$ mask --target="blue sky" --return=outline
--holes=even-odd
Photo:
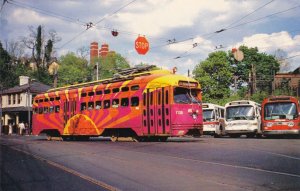
[[[288,71],[300,67],[300,0],[215,0],[211,1],[199,0],[128,0],[124,1],[114,0],[88,0],[84,1],[78,0],[45,0],[41,1],[35,0],[9,0],[2,8],[0,15],[0,39],[2,43],[10,41],[17,41],[23,36],[29,36],[28,26],[44,25],[46,31],[53,29],[63,39],[55,45],[56,50],[55,57],[71,52],[75,52],[82,47],[89,47],[91,42],[108,43],[111,49],[121,54],[133,65],[144,63],[154,64],[162,68],[170,69],[176,66],[180,74],[187,74],[188,70],[192,71],[197,64],[207,58],[209,53],[219,50],[227,51],[242,44],[251,47],[258,47],[259,51],[274,55],[278,49],[282,50],[281,54],[288,58],[283,61],[282,70]],[[145,55],[139,55],[134,48],[134,42],[138,35],[145,35],[150,44],[150,51]],[[112,29],[119,31],[119,35],[115,38],[111,34]],[[87,30],[85,24],[92,21],[93,27]],[[227,29],[220,33],[213,33],[222,29]],[[168,40],[173,40],[177,43],[169,44]],[[191,39],[181,43],[180,40]],[[215,49],[221,45],[222,49]]]

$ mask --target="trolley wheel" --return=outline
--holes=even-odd
[[[52,140],[52,136],[51,135],[47,135],[47,141],[51,141]]]
[[[117,142],[118,141],[118,137],[114,136],[113,136],[110,138],[112,142]]]

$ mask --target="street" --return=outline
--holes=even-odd
[[[46,137],[30,136],[2,136],[0,140],[1,152],[0,164],[1,168],[1,190],[62,190],[68,188],[68,190],[198,190],[300,190],[300,139],[271,139],[223,138],[213,138],[208,136],[199,138],[172,138],[165,142],[112,142],[106,138],[94,138],[89,141],[46,141]],[[25,182],[20,177],[22,173],[28,173],[27,178],[31,183]],[[9,179],[5,176],[9,175]],[[32,185],[40,185],[35,187]]]

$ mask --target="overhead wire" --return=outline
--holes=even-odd
[[[275,15],[284,13],[295,9],[300,7],[300,5],[296,5],[298,6],[295,6],[285,10],[277,12],[274,13],[260,18],[246,22],[227,28],[224,28],[214,32],[210,33],[211,34],[219,33],[229,30],[245,25],[251,23],[259,21],[269,17],[271,17]],[[195,37],[191,38],[193,39],[197,38]],[[178,59],[178,55],[177,57],[174,58]],[[190,49],[191,50],[194,48]]]

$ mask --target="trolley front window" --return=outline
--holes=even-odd
[[[265,120],[280,119],[294,119],[298,117],[296,106],[296,104],[291,102],[279,102],[277,103],[267,103],[264,108],[264,118]]]
[[[215,117],[215,114],[213,109],[205,109],[207,110],[203,110],[203,121],[214,121]]]
[[[235,106],[233,107],[227,107],[226,110],[226,120],[254,120],[255,117],[254,112],[254,107],[252,106]]]
[[[200,103],[200,101],[197,96],[198,93],[200,93],[200,90],[177,87],[177,88],[174,89],[174,102],[177,103],[187,104],[194,103]]]

